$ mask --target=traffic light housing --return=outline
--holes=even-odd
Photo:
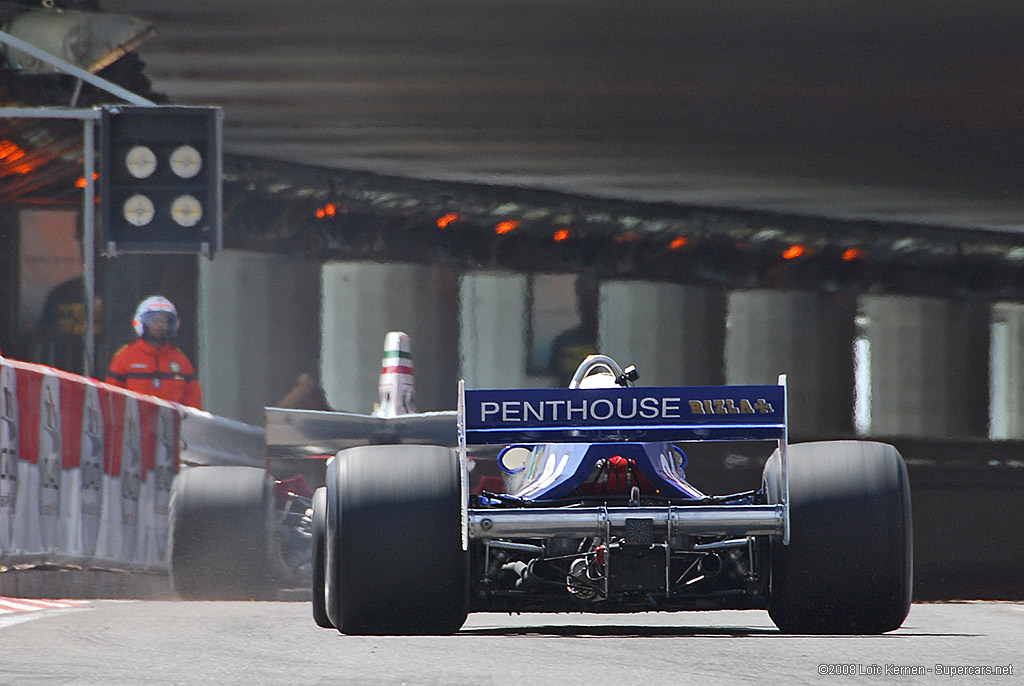
[[[130,253],[197,253],[210,254],[221,247],[222,197],[222,156],[221,149],[222,111],[216,107],[158,106],[110,106],[102,109],[100,124],[99,186],[101,230],[107,254]]]

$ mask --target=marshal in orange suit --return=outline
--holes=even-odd
[[[125,345],[111,360],[106,382],[136,392],[155,396],[166,400],[202,409],[202,392],[194,366],[185,354],[168,342],[177,334],[179,320],[175,306],[163,296],[152,296],[142,301],[139,305],[132,323],[139,337],[135,342]]]

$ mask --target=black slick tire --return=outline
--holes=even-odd
[[[328,502],[326,566],[327,613],[331,622],[344,634],[448,634],[456,632],[466,620],[468,595],[468,557],[462,546],[462,476],[456,452],[439,446],[383,445],[358,447],[338,452],[328,468]]]
[[[170,574],[173,587],[180,597],[188,600],[211,599],[270,599],[276,595],[278,559],[274,553],[275,517],[273,482],[262,468],[210,466],[189,468],[178,474],[173,483],[169,509]]]
[[[327,487],[320,487],[315,490],[312,500],[312,611],[314,620],[319,627],[326,628],[335,628],[327,614],[325,594],[326,515],[327,507]]]
[[[909,485],[905,463],[892,445],[862,441],[836,441],[788,445],[788,458],[791,540],[787,547],[777,538],[771,542],[771,573],[768,608],[771,619],[786,633],[877,634],[897,629],[908,615],[911,599],[912,573],[912,529]],[[764,471],[765,489],[770,503],[780,503],[781,461],[778,449],[767,461]]]

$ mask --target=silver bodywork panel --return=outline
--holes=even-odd
[[[302,410],[267,407],[265,428],[268,454],[276,456],[297,456],[334,454],[340,450],[360,445],[377,444],[423,444],[453,447],[458,446],[457,415],[455,411],[429,412],[397,416],[388,418],[352,413],[312,410]]]

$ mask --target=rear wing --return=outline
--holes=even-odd
[[[458,413],[460,445],[512,443],[700,441],[787,440],[787,391],[784,375],[778,385],[748,386],[662,387],[630,387],[595,389],[466,390],[460,381]]]
[[[778,385],[749,385],[685,387],[629,387],[594,389],[556,389],[466,390],[464,381],[459,382],[457,417],[460,460],[465,464],[468,446],[518,443],[738,441],[753,440],[777,440],[781,461],[781,504],[783,508],[783,543],[789,544],[788,420],[786,375],[780,375]]]

